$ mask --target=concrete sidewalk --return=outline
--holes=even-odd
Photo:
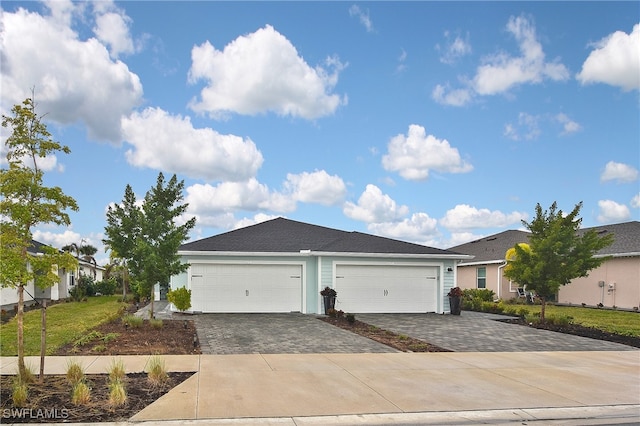
[[[578,352],[562,352],[421,353],[186,355],[164,356],[168,371],[196,371],[194,375],[133,417],[131,421],[157,423],[172,420],[202,424],[478,424],[549,420],[590,424],[605,419],[608,424],[640,422],[640,351]],[[122,360],[129,372],[143,372],[149,356],[90,356],[72,358],[81,362],[89,373],[105,373],[113,358]],[[64,374],[69,357],[47,357],[46,374]],[[1,374],[15,374],[16,358],[1,358]]]

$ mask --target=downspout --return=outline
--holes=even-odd
[[[497,287],[498,291],[497,290],[497,295],[498,299],[501,299],[501,291],[502,273],[501,271],[507,264],[506,260],[503,264],[498,267]]]

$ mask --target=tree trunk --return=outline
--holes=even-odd
[[[541,296],[540,295],[541,305],[541,310],[540,321],[541,323],[545,323],[545,316],[546,298]]]
[[[154,300],[155,286],[151,286],[150,299],[150,310],[149,319],[154,319]]]
[[[42,384],[44,379],[44,372],[46,349],[46,299],[43,299],[41,311],[41,343],[40,360],[39,383]]]
[[[24,313],[24,285],[18,285],[18,308],[16,317],[17,319],[17,339],[18,361],[18,374],[21,380],[26,379],[26,368],[24,358],[24,325],[23,321]]]

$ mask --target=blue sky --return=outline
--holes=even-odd
[[[69,228],[39,226],[33,237],[58,247],[75,241],[99,246],[98,260],[104,263],[108,257],[102,246],[106,206],[121,201],[127,183],[141,199],[161,172],[184,179],[188,215],[198,217],[192,240],[279,216],[338,229],[360,231],[445,248],[508,229],[517,229],[532,216],[537,202],[546,208],[555,200],[565,212],[581,201],[584,227],[640,219],[639,171],[640,165],[640,10],[637,2],[115,2],[4,2],[0,28],[2,43],[1,108],[4,115],[34,89],[37,105],[55,139],[71,147],[72,153],[45,160],[47,184],[60,186],[80,204]]]

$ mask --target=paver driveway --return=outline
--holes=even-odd
[[[431,314],[357,314],[356,319],[378,327],[423,340],[435,345],[458,352],[521,352],[544,351],[608,351],[637,350],[637,348],[615,343],[576,336],[496,321],[494,319],[511,318],[506,316],[467,311],[463,311],[460,316]]]
[[[201,314],[193,316],[203,354],[236,354],[259,353],[267,354],[328,353],[373,353],[398,352],[392,348],[321,321],[316,316],[296,313],[277,314]],[[463,311],[461,316],[430,314],[355,314],[358,320],[401,334],[407,335],[456,352],[522,352],[545,351],[625,351],[638,349],[629,346],[496,321],[495,319],[510,317],[476,312]]]
[[[268,354],[329,353],[372,353],[399,352],[392,348],[321,321],[316,316],[296,313],[285,313],[281,314],[201,314],[193,316],[203,354],[244,354],[257,353]]]

